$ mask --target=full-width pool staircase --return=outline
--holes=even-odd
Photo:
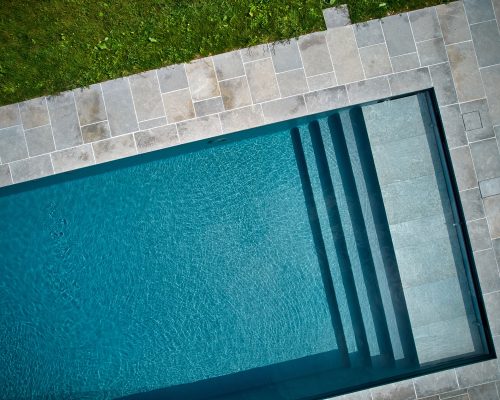
[[[368,383],[373,384],[392,376],[415,370],[418,360],[393,246],[361,108],[356,106],[347,112],[335,113],[328,118],[295,127],[290,131],[310,224],[330,313],[337,349],[331,351],[281,363],[197,382],[125,397],[129,399],[162,399],[166,398],[201,399],[277,399],[310,398],[311,393],[331,392],[332,388],[345,387],[354,388]]]

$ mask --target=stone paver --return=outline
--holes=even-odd
[[[477,100],[460,104],[460,107],[464,124],[469,142],[472,142],[494,137],[494,131],[489,114],[488,105],[485,99]],[[478,116],[478,120],[475,126],[469,123],[466,116],[470,116],[472,115]]]
[[[271,59],[263,59],[257,61],[245,64],[245,68],[252,98],[254,103],[259,103],[275,99],[280,97],[278,86],[274,69]]]
[[[482,197],[486,197],[493,196],[500,194],[500,178],[499,177],[495,178],[489,179],[479,182],[479,186],[481,194]]]
[[[28,149],[29,156],[31,157],[51,152],[55,150],[54,139],[53,140],[52,130],[50,125],[43,126],[31,129],[25,131],[25,135]]]
[[[416,91],[421,90],[432,87],[432,84],[428,68],[422,68],[415,70],[407,71],[395,74],[389,76],[389,81],[393,96],[394,95],[401,94],[410,91]]]
[[[308,86],[311,92],[335,86],[337,86],[337,82],[336,77],[334,72],[329,73],[318,75],[311,77],[307,77]]]
[[[451,73],[450,67],[448,63],[444,63],[440,64],[429,66],[429,70],[436,94],[438,100],[443,106],[457,103],[457,97]]]
[[[488,197],[484,199],[484,206],[490,232],[492,238],[496,238],[500,237],[500,195]]]
[[[252,99],[249,86],[246,77],[241,77],[232,79],[220,82],[220,88],[225,109],[228,110],[245,106],[252,104]]]
[[[54,168],[55,173],[59,173],[84,167],[92,165],[95,163],[91,145],[89,143],[84,145],[56,152],[51,154],[52,161]]]
[[[356,104],[360,103],[374,100],[390,96],[391,92],[387,78],[383,77],[380,77],[349,84],[348,83],[347,88],[349,98],[351,103]]]
[[[128,134],[113,138],[108,139],[93,143],[92,145],[96,163],[100,163],[117,159],[132,155],[137,154],[137,150],[135,146],[134,138],[132,134]]]
[[[0,165],[0,187],[2,187],[7,186],[12,184],[12,180],[10,170],[10,168],[8,164],[3,164],[5,165]]]
[[[8,105],[0,107],[0,129],[7,128],[15,125],[19,125],[21,122],[20,117],[19,108],[17,104],[11,104],[13,105]]]
[[[479,276],[481,288],[482,293],[488,293],[500,290],[500,277],[493,249],[485,249],[487,250],[476,252],[474,255],[475,263]]]
[[[466,387],[480,384],[493,381],[500,379],[500,375],[497,364],[496,360],[492,360],[461,367],[456,369],[457,377],[460,387]]]
[[[216,97],[209,99],[194,103],[195,114],[199,117],[224,111],[224,106],[223,102],[222,97]]]
[[[477,142],[471,143],[470,146],[472,157],[476,172],[479,181],[500,176],[500,156],[495,138],[484,140]]]
[[[139,122],[139,129],[141,130],[145,130],[165,125],[167,124],[167,120],[166,117],[159,117],[161,118],[150,119],[152,120],[143,121]]]
[[[364,79],[364,74],[353,30],[351,26],[333,29],[327,32],[327,41],[338,83],[341,84],[357,81]]]
[[[347,94],[347,90],[344,86],[329,88],[311,93],[305,94],[305,100],[308,110],[313,113],[325,111],[346,106],[350,103]]]
[[[385,36],[390,56],[396,56],[414,52],[416,51],[415,44],[408,16],[407,14],[400,14],[385,18],[383,21],[382,26]]]
[[[354,31],[356,38],[357,43],[359,47],[371,46],[377,44],[384,43],[385,41],[381,25],[380,20],[372,20],[354,25]]]
[[[240,50],[241,57],[242,56],[243,63],[255,61],[266,58],[271,56],[271,52],[270,48],[268,44],[264,44],[260,45],[253,46],[245,49]]]
[[[497,66],[493,66],[481,69],[481,73],[485,88],[486,94],[488,101],[489,109],[491,120],[493,125],[500,125],[500,65],[495,65]]]
[[[464,5],[466,13],[468,18],[469,24],[474,24],[488,20],[495,19],[495,16],[492,2],[488,0],[464,0]]]
[[[74,92],[75,99],[78,113],[79,121],[81,125],[86,125],[102,121],[107,119],[101,87],[98,83],[87,88],[77,89]]]
[[[81,130],[84,143],[88,143],[105,139],[111,136],[109,125],[107,121],[98,122],[93,124],[87,125],[82,127]]]
[[[416,398],[415,391],[413,387],[413,383],[409,380],[378,387],[371,390],[373,400],[411,400]]]
[[[306,110],[305,101],[303,96],[295,96],[282,99],[276,100],[262,104],[262,108],[265,121],[269,123],[281,121],[296,117],[301,116],[306,114]]]
[[[419,42],[423,41],[442,37],[442,34],[436,10],[435,8],[427,8],[419,10],[413,11],[409,13],[409,18],[410,20],[415,41]]]
[[[276,75],[280,92],[282,97],[287,97],[308,92],[308,86],[305,74],[303,69],[296,69],[288,72],[280,73]]]
[[[170,66],[157,70],[157,73],[161,92],[164,93],[176,90],[183,89],[188,87],[188,83],[184,64],[178,64],[176,65]]]
[[[488,229],[488,224],[485,218],[476,220],[467,223],[467,228],[471,242],[472,248],[474,251],[478,251],[485,250],[491,247],[491,242]]]
[[[272,59],[274,64],[275,72],[283,72],[303,67],[299,51],[298,45],[298,41],[295,39],[291,39],[288,41],[278,42],[271,44],[271,49]]]
[[[222,80],[233,78],[244,75],[245,73],[241,56],[239,51],[235,51],[226,53],[214,56],[213,60],[217,77],[219,81]]]
[[[160,90],[159,82],[157,76],[156,71],[149,71],[140,74],[134,75],[129,78],[131,90],[138,121],[141,121],[155,119],[164,116],[164,110]]]
[[[483,67],[500,64],[500,35],[497,23],[494,19],[493,21],[484,22],[473,25],[470,27],[478,61],[479,67]]]
[[[179,138],[181,143],[186,143],[219,135],[222,133],[220,120],[217,114],[203,117],[182,122],[177,125]]]
[[[148,130],[137,132],[134,134],[137,145],[138,152],[143,153],[164,148],[173,146],[179,143],[176,126],[172,124],[167,126],[159,127]]]
[[[440,63],[445,62],[448,60],[444,42],[442,38],[433,39],[427,40],[423,42],[417,43],[417,47],[418,53],[420,60],[422,66],[426,66]]]
[[[450,152],[452,159],[454,172],[459,190],[463,190],[472,188],[477,186],[477,181],[473,166],[472,161],[470,150],[467,146],[463,146],[451,150]]]
[[[105,105],[107,111],[109,124],[112,136],[116,136],[131,132],[138,131],[138,124],[136,116],[131,92],[128,79],[122,79],[124,78],[102,83],[101,85],[103,92]]]
[[[332,72],[333,68],[326,40],[326,36],[324,32],[318,32],[300,38],[298,43],[306,76],[310,76]]]
[[[235,132],[255,127],[264,124],[264,118],[262,113],[262,109],[260,105],[255,106],[250,106],[241,108],[236,110],[225,112],[220,114],[220,116],[222,127],[224,133]]]
[[[471,39],[470,33],[464,8],[462,2],[452,2],[452,3],[440,5],[436,7],[437,12],[441,27],[445,43],[446,44],[451,44],[466,41]]]
[[[193,101],[199,101],[218,96],[220,95],[217,79],[213,62],[211,58],[206,58],[202,59],[196,60],[186,65],[186,72],[190,90]]]
[[[391,62],[393,69],[395,73],[417,68],[420,67],[419,57],[417,53],[411,53],[399,56],[391,57]]]
[[[392,69],[386,45],[384,44],[378,44],[372,46],[359,49],[361,59],[363,66],[365,72],[366,78],[372,78],[383,75],[390,74],[392,71]]]
[[[451,370],[445,371],[420,377],[414,379],[415,388],[418,398],[425,397],[440,393],[452,391],[458,389],[458,384],[456,379],[455,372]]]
[[[66,92],[57,96],[49,97],[47,102],[56,149],[62,149],[79,145],[83,143],[79,124],[74,95],[72,92]]]
[[[463,122],[461,115],[460,108],[461,107],[457,104],[439,108],[440,110],[441,118],[444,126],[447,142],[449,148],[453,148],[463,146],[468,144]]]
[[[30,100],[26,101],[19,104],[21,118],[24,129],[29,129],[40,126],[50,124],[49,116],[47,108],[46,100],[43,98],[37,98]]]
[[[175,91],[162,94],[165,110],[167,116],[167,120],[171,123],[193,118],[195,117],[195,113],[193,104],[190,93],[188,89],[183,89]]]
[[[13,126],[13,127],[1,129],[0,132],[0,158],[4,164],[6,163],[22,159],[28,157],[27,146],[22,128],[19,126]]]
[[[481,199],[481,194],[478,188],[475,188],[460,192],[460,197],[466,221],[479,219],[485,217],[483,205]]]
[[[323,10],[323,15],[327,28],[330,29],[348,25],[351,23],[350,20],[348,9],[346,5],[339,5],[341,6],[328,8]]]
[[[35,157],[16,161],[10,164],[10,166],[13,182],[16,183],[32,180],[44,177],[53,174],[53,169],[49,155],[42,155]]]

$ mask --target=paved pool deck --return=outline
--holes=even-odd
[[[349,26],[344,14],[332,17],[334,28],[302,36],[289,42],[261,45],[101,83],[85,88],[0,107],[0,187],[108,161],[292,118],[429,88],[435,89],[462,201],[491,328],[500,353],[500,278],[498,264],[500,257],[500,59],[500,0],[466,0]],[[492,360],[341,397],[347,399],[458,399],[499,399],[500,372],[497,360]]]

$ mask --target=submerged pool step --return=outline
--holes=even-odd
[[[351,366],[382,366],[415,364],[417,360],[415,348],[392,245],[376,175],[370,169],[371,154],[366,153],[370,149],[362,118],[358,112],[332,114],[329,118],[313,121],[307,125],[292,129],[291,133],[317,251],[327,295],[335,297],[329,300],[331,309],[337,307],[332,318],[336,334],[348,353]]]

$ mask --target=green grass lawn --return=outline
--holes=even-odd
[[[312,0],[65,0],[0,0],[0,104],[7,104],[43,95],[47,95],[97,82],[225,51],[271,41],[289,38],[325,28],[321,10],[325,7],[348,2],[353,22],[358,22],[400,11],[419,8],[444,2],[444,0],[346,0],[340,1]]]

